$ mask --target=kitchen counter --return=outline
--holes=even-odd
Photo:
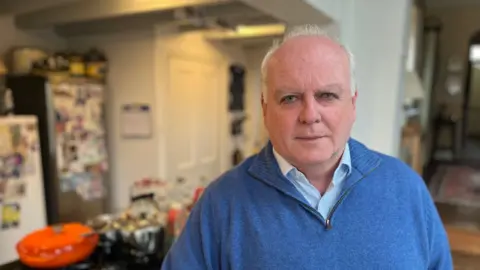
[[[96,265],[84,264],[79,264],[72,266],[56,269],[51,270],[88,270],[86,269],[93,270],[159,270],[161,266],[161,263],[157,263],[148,265],[137,265],[129,264],[126,262],[118,261],[120,262],[116,262],[103,265],[103,264]],[[32,268],[24,266],[19,263],[16,267],[10,269],[13,270],[46,270],[44,269],[40,269]]]
[[[115,261],[107,263],[89,263],[88,261],[67,267],[56,269],[51,269],[54,270],[108,270],[159,270],[161,266],[161,260],[152,261],[148,264],[134,264],[127,261],[117,260],[119,261]],[[18,261],[7,265],[0,266],[0,270],[47,270],[45,269],[40,269],[32,268],[25,266]]]

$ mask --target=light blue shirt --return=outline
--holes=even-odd
[[[351,172],[351,159],[349,146],[347,142],[340,162],[334,173],[333,178],[323,197],[320,193],[309,181],[304,174],[295,168],[290,164],[273,149],[273,152],[281,171],[291,182],[313,208],[314,208],[326,219],[331,209],[332,208],[341,192],[343,182]]]

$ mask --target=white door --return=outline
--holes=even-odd
[[[189,59],[171,58],[169,69],[169,87],[166,101],[167,107],[166,122],[167,126],[166,135],[167,159],[166,163],[167,179],[177,185],[177,189],[181,194],[176,195],[184,198],[191,198],[194,189],[202,184],[202,178],[208,183],[221,173],[220,152],[220,115],[225,112],[221,111],[219,99],[220,93],[218,68],[211,64]]]

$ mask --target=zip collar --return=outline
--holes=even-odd
[[[255,178],[293,198],[308,205],[308,203],[289,180],[284,176],[279,167],[273,153],[273,148],[271,142],[269,142],[256,157],[247,171]],[[349,177],[344,182],[342,190],[342,194],[350,189],[360,180],[366,177],[371,172],[381,164],[381,158],[377,153],[369,149],[361,143],[353,139],[349,139],[348,144],[349,144],[352,167],[352,171]]]

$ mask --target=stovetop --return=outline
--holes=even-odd
[[[136,250],[130,246],[119,243],[115,243],[117,244],[105,246],[99,245],[89,258],[81,262],[65,267],[49,270],[127,270],[157,270],[161,268],[163,257],[165,253],[162,248],[155,252],[147,254]],[[46,269],[40,269],[32,268],[22,265],[17,270],[48,270]]]
[[[52,270],[112,270],[157,270],[161,268],[161,260],[155,259],[157,260],[151,260],[147,263],[137,263],[130,261],[124,261],[120,260],[104,262],[95,262],[87,260],[76,264],[65,267],[54,269],[49,269]],[[23,265],[21,265],[16,269],[21,270],[47,270],[45,269],[41,269],[33,268]]]
[[[157,270],[161,268],[161,263],[155,264],[146,265],[130,264],[123,262],[114,262],[116,263],[94,264],[82,264],[82,263],[61,268],[55,269],[49,269],[52,270],[108,270]],[[41,269],[31,268],[27,266],[20,266],[17,270],[47,270],[45,269]]]

